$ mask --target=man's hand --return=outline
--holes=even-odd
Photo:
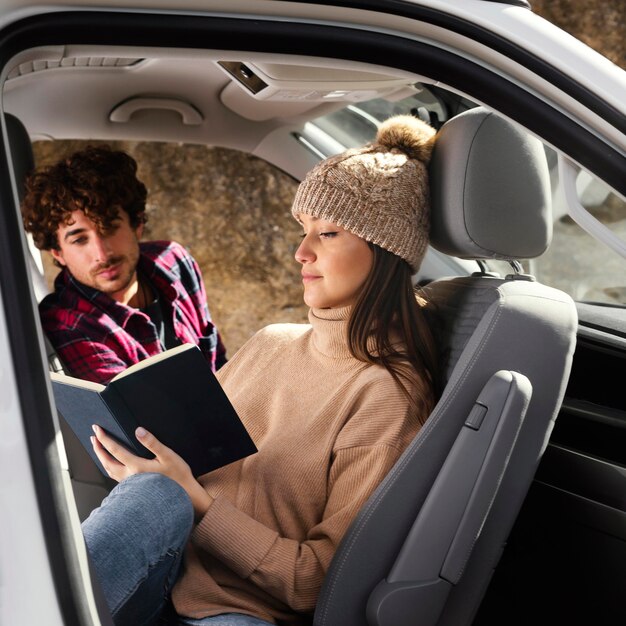
[[[136,455],[129,451],[106,433],[100,426],[92,425],[95,435],[90,438],[96,454],[109,476],[118,482],[129,476],[139,473],[160,473],[170,478],[179,484],[188,494],[192,502],[197,520],[203,516],[212,502],[212,498],[204,489],[193,476],[187,463],[175,452],[160,442],[157,438],[142,427],[136,429],[135,434],[138,440],[151,452],[155,455],[155,459],[145,459]]]

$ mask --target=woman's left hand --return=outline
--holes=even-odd
[[[157,438],[142,427],[136,429],[135,434],[140,443],[155,455],[155,459],[145,459],[134,454],[107,434],[101,427],[94,424],[93,428],[95,435],[91,439],[95,453],[110,477],[119,482],[133,474],[150,472],[163,474],[178,483],[188,494],[192,502],[197,519],[203,516],[213,500],[192,474],[188,464],[175,452],[160,442]]]

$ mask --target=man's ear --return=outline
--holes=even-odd
[[[60,266],[64,267],[66,266],[66,262],[64,260],[62,252],[51,247],[50,252],[51,254],[54,259]]]
[[[142,235],[143,235],[144,227],[143,214],[141,214],[140,217],[141,221],[140,223],[135,230],[136,236],[138,240],[141,239]]]

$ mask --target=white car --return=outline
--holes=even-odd
[[[514,504],[503,504],[519,484],[501,470],[481,514],[462,502],[458,513],[475,517],[467,550],[492,541],[484,567],[469,552],[455,577],[401,578],[378,564],[378,540],[369,542],[372,552],[348,578],[336,563],[314,620],[315,625],[554,624],[623,624],[626,612],[626,269],[626,72],[531,11],[526,0],[351,0],[328,2],[249,0],[60,0],[56,1],[4,0],[0,7],[0,69],[3,112],[21,121],[33,141],[85,140],[162,142],[219,146],[251,154],[299,181],[319,159],[371,140],[380,121],[397,112],[412,112],[441,129],[465,111],[483,110],[541,144],[549,171],[553,234],[548,250],[532,259],[459,253],[456,247],[432,246],[415,281],[425,284],[478,273],[478,280],[532,282],[531,276],[576,300],[578,324],[571,374],[568,359],[555,390],[557,407],[546,406],[545,439],[529,452],[528,478],[520,483]],[[0,625],[82,626],[112,623],[90,576],[79,521],[107,490],[80,476],[69,466],[49,383],[46,348],[36,305],[46,288],[40,258],[23,233],[19,212],[20,146],[10,144],[4,115],[0,151],[0,608]],[[335,583],[360,589],[361,598],[326,613]],[[380,550],[399,549],[413,524],[386,532],[381,521]],[[379,585],[386,581],[404,600],[387,614]],[[445,512],[459,503],[452,484],[443,484]],[[402,562],[431,559],[426,546],[417,541],[417,553]],[[509,507],[507,521],[496,525],[489,515]],[[504,182],[484,171],[485,184],[515,185],[515,179]],[[431,544],[445,534],[445,513]],[[470,594],[463,591],[474,571],[479,572]],[[560,407],[553,429],[550,413]],[[487,212],[481,222],[498,220]]]

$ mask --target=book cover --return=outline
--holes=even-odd
[[[235,410],[198,347],[192,344],[183,344],[135,364],[114,378],[106,386],[57,373],[50,373],[56,405],[61,416],[70,426],[102,472],[106,474],[93,450],[90,439],[93,434],[91,424],[98,424],[135,454],[149,459],[154,456],[135,438],[134,431],[139,426],[143,426],[184,459],[196,477],[254,453],[256,448]]]

